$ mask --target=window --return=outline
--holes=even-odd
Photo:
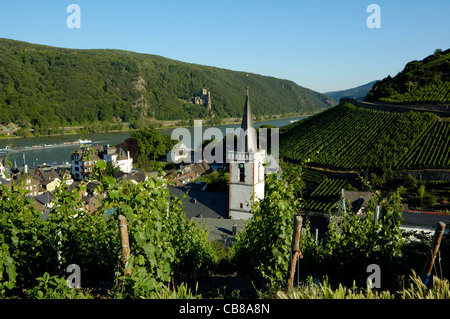
[[[239,166],[239,181],[241,182],[245,182],[245,168],[243,163],[240,163]]]
[[[240,209],[243,209],[243,203],[240,203]]]

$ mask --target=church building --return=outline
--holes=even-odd
[[[251,210],[253,203],[264,198],[265,190],[265,170],[263,165],[266,151],[258,148],[256,131],[253,125],[252,115],[249,98],[248,86],[243,117],[237,147],[234,151],[227,151],[227,160],[230,165],[229,200],[229,217],[232,219],[249,219],[252,217]]]

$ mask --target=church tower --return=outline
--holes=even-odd
[[[249,98],[248,86],[241,128],[238,138],[237,148],[233,151],[227,152],[227,160],[230,165],[229,200],[229,217],[233,219],[249,219],[252,217],[251,208],[254,202],[263,198],[265,193],[265,183],[263,162],[265,157],[265,150],[258,150],[256,131],[253,125],[252,115]]]

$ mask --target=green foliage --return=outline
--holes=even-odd
[[[267,175],[267,186],[265,198],[260,201],[256,202],[252,209],[253,217],[247,225],[244,232],[239,234],[236,242],[234,259],[237,269],[256,278],[261,278],[266,281],[273,282],[284,282],[286,276],[291,246],[294,215],[298,213],[300,209],[300,192],[304,185],[301,179],[301,167],[297,167],[291,171],[285,172],[282,179],[278,180],[276,174]],[[290,187],[285,187],[287,183]]]
[[[378,101],[397,104],[447,104],[450,100],[450,50],[438,51],[421,61],[413,61],[407,64],[403,70],[393,78],[389,76],[381,81],[376,82],[365,99],[369,101]]]
[[[207,230],[195,223],[187,220],[181,208],[181,201],[177,199],[169,200],[170,194],[165,185],[165,180],[160,178],[153,178],[136,185],[129,183],[123,183],[112,185],[103,185],[103,190],[108,192],[109,196],[105,201],[105,208],[113,212],[110,218],[117,221],[117,216],[121,214],[127,218],[130,243],[131,256],[127,266],[132,269],[132,274],[125,277],[120,277],[121,281],[125,282],[125,288],[122,290],[120,283],[117,287],[123,296],[133,298],[145,297],[150,298],[156,297],[163,286],[169,284],[172,278],[188,278],[213,265],[215,261],[212,253],[211,246],[207,239]]]
[[[365,210],[365,217],[361,218],[348,210],[332,218],[327,234],[321,243],[317,243],[311,233],[307,216],[303,218],[303,227],[300,243],[300,247],[303,257],[300,261],[300,276],[305,279],[312,275],[328,277],[326,284],[319,286],[320,290],[306,292],[301,298],[362,298],[390,298],[394,296],[388,292],[367,291],[361,288],[366,286],[367,266],[371,264],[379,264],[382,270],[381,284],[384,289],[397,288],[398,277],[402,276],[410,271],[409,259],[403,255],[409,251],[405,248],[408,244],[400,227],[402,220],[401,189],[383,196],[375,192],[375,198]],[[300,174],[285,174],[288,179],[296,178],[297,186],[292,183],[286,188],[286,180],[280,181],[273,177],[268,177],[268,190],[265,198],[253,207],[253,217],[247,225],[244,232],[239,235],[234,249],[233,262],[239,271],[251,276],[254,280],[262,279],[270,283],[270,288],[278,287],[277,283],[285,283],[291,249],[293,218],[301,206],[296,193],[302,186]],[[380,217],[375,221],[375,206],[378,202],[380,206]],[[344,288],[353,284],[353,289]]]
[[[326,243],[324,250],[322,266],[328,276],[338,283],[349,283],[353,280],[357,280],[358,284],[363,284],[367,276],[366,269],[368,265],[373,264],[383,265],[383,280],[386,280],[385,286],[392,284],[399,269],[395,269],[403,256],[402,251],[404,243],[400,226],[402,219],[402,208],[399,190],[382,197],[378,193],[364,212],[366,216],[362,219],[355,214],[348,210],[333,218],[330,224]],[[380,207],[380,217],[375,222],[375,205],[378,201]]]
[[[450,296],[450,287],[448,279],[443,279],[433,276],[431,285],[427,288],[413,270],[407,282],[402,289],[392,293],[388,290],[378,290],[367,288],[365,289],[357,288],[354,282],[352,288],[348,288],[340,284],[335,288],[329,283],[326,276],[322,282],[315,283],[310,276],[307,281],[298,287],[289,291],[279,290],[275,293],[276,299],[393,299],[397,300],[402,299],[448,299]]]
[[[48,227],[45,222],[41,219],[41,215],[33,206],[31,200],[25,197],[26,192],[19,186],[13,185],[11,190],[2,185],[0,185],[0,280],[0,291],[6,288],[10,289],[29,284],[32,281],[48,267],[52,269],[51,264],[56,261],[56,254],[48,233]]]
[[[279,299],[392,299],[396,296],[388,291],[381,291],[373,290],[369,288],[365,289],[357,288],[354,282],[352,288],[348,288],[340,284],[335,288],[329,283],[326,276],[322,282],[315,283],[310,276],[307,281],[300,286],[292,290],[288,291],[280,290],[276,292],[276,298]]]
[[[114,270],[117,264],[119,242],[117,228],[117,224],[111,219],[106,219],[102,213],[98,213],[90,214],[81,209],[82,205],[82,199],[80,193],[87,189],[84,181],[80,186],[80,192],[69,192],[66,186],[59,187],[55,193],[56,199],[54,208],[49,215],[48,223],[49,227],[49,232],[54,238],[55,245],[58,249],[59,267],[64,267],[70,264],[76,264],[80,266],[84,281],[112,281],[114,277]]]
[[[446,168],[450,167],[450,121],[442,121],[436,122],[430,127],[426,133],[422,135],[420,139],[409,152],[404,155],[402,160],[404,168]]]
[[[402,290],[398,292],[402,299],[450,299],[450,282],[446,279],[441,279],[436,276],[432,276],[429,286],[425,286],[420,277],[419,278],[413,270],[413,274],[410,276],[409,281]]]
[[[49,273],[45,272],[42,277],[38,277],[37,280],[38,284],[31,289],[27,291],[27,295],[32,298],[37,299],[90,299],[94,297],[88,293],[86,293],[81,290],[77,288],[70,288],[67,284],[67,279],[62,277],[55,276],[51,276]]]
[[[101,282],[118,282],[113,297],[139,298],[137,297],[188,296],[190,292],[180,285],[172,290],[167,290],[167,284],[175,280],[187,279],[214,266],[216,261],[211,245],[207,239],[206,229],[186,219],[181,207],[181,200],[172,200],[164,179],[157,177],[136,185],[130,182],[117,183],[114,178],[100,174],[106,168],[99,164],[94,170],[93,176],[101,178],[96,192],[104,195],[101,210],[93,214],[86,213],[82,208],[81,194],[86,190],[85,181],[80,186],[79,191],[69,192],[65,184],[54,192],[55,197],[54,206],[46,218],[33,208],[31,200],[27,199],[21,187],[15,186],[10,190],[1,185],[0,212],[0,296],[11,294],[13,288],[25,288],[32,298],[90,298],[92,294],[69,289],[63,277],[67,275],[64,268],[70,264],[80,265],[82,286],[97,285]],[[120,242],[117,218],[120,213],[127,217],[131,252],[132,256],[127,265],[132,269],[132,274],[125,276],[120,264]]]
[[[254,74],[246,78],[246,73],[180,62],[157,56],[117,50],[78,50],[57,48],[4,39],[0,39],[0,104],[1,124],[16,123],[24,125],[31,124],[36,130],[36,134],[47,134],[57,132],[61,126],[87,125],[91,132],[107,124],[120,125],[120,121],[141,124],[140,118],[163,120],[188,120],[196,118],[211,118],[211,112],[206,110],[206,106],[193,104],[191,100],[205,88],[211,91],[213,113],[216,119],[241,116],[246,84],[251,86],[253,94],[252,100],[255,115],[308,112],[312,112],[329,107],[326,96],[299,86],[292,82]]]
[[[215,253],[205,228],[185,218],[181,200],[170,196],[165,179],[154,177],[143,183],[117,182],[111,177],[98,174],[104,167],[98,165],[92,175],[100,178],[97,192],[104,195],[101,210],[95,214],[88,214],[81,210],[81,195],[85,190],[85,184],[81,185],[80,192],[69,192],[64,185],[54,193],[56,197],[55,205],[47,219],[34,209],[21,187],[13,186],[12,190],[0,185],[0,297],[14,296],[14,288],[22,288],[30,298],[95,298],[91,291],[84,289],[97,280],[117,283],[110,293],[109,298],[199,298],[185,283],[210,270],[217,269],[218,259],[227,259],[227,269],[248,275],[257,283],[259,279],[275,288],[286,281],[291,245],[294,216],[301,210],[304,184],[301,167],[286,172],[279,181],[274,174],[267,176],[267,196],[253,207],[253,216],[231,250]],[[381,206],[380,218],[374,222],[375,201],[365,210],[366,218],[361,219],[347,210],[331,222],[327,236],[323,242],[317,244],[310,232],[308,217],[304,218],[300,247],[303,257],[300,261],[301,276],[308,279],[312,275],[326,278],[322,284],[313,284],[311,279],[292,292],[276,294],[280,298],[448,298],[448,280],[433,279],[433,285],[427,289],[413,278],[394,294],[363,289],[367,277],[366,268],[372,262],[381,266],[383,290],[397,283],[398,276],[410,272],[410,259],[404,257],[413,250],[429,247],[430,239],[425,240],[422,246],[404,240],[410,234],[403,234],[399,227],[401,222],[400,190],[383,197],[377,193],[375,199]],[[125,270],[120,261],[119,214],[127,217],[131,256],[125,267],[131,270],[131,274],[125,275]],[[78,264],[81,269],[82,289],[67,287],[65,268],[68,264]],[[444,261],[449,251],[446,236],[441,244]],[[409,181],[414,187],[414,179]]]
[[[10,290],[14,288],[17,274],[15,265],[13,260],[10,255],[8,245],[3,243],[0,248],[0,296],[5,295],[6,289]]]
[[[214,171],[209,174],[205,175],[196,180],[200,181],[205,182],[208,184],[208,190],[212,191],[227,192],[229,187],[228,182],[229,184],[229,173],[228,173],[224,171]]]
[[[132,138],[137,140],[138,145],[140,154],[152,158],[154,162],[156,159],[166,155],[168,151],[170,151],[177,142],[171,139],[171,136],[167,135],[162,135],[160,131],[154,128],[148,128],[132,132]]]

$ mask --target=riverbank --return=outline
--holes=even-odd
[[[25,158],[29,166],[35,167],[36,165],[45,163],[50,164],[63,164],[69,160],[72,153],[79,149],[79,145],[72,144],[65,147],[49,148],[24,149],[24,147],[36,145],[46,145],[63,144],[68,142],[72,142],[80,138],[91,140],[93,146],[98,145],[117,145],[131,137],[132,130],[123,131],[110,131],[103,133],[68,134],[52,136],[27,137],[21,138],[0,139],[0,149],[13,148],[21,148],[22,151],[8,153],[8,159],[13,163],[17,160],[17,165],[22,166]],[[266,124],[276,127],[281,127],[287,125],[292,121],[301,119],[308,116],[294,117],[273,120],[269,119],[259,122],[254,122],[255,127],[259,127]],[[232,122],[231,119],[227,119],[228,124],[223,123],[212,126],[219,128],[225,136],[227,128],[232,127],[238,127],[240,124],[240,120]],[[175,126],[171,127],[167,126],[158,128],[161,134],[171,136],[174,129],[181,126]],[[194,127],[186,127],[185,129],[189,131],[193,140],[194,135]],[[206,123],[201,123],[204,131],[211,126]],[[196,142],[192,140],[191,143]]]
[[[0,139],[15,139],[41,137],[51,137],[99,133],[134,132],[136,129],[130,127],[130,123],[123,123],[123,128],[119,130],[106,130],[84,131],[87,126],[61,127],[64,131],[64,133],[54,134],[41,134],[36,136],[32,133],[34,129],[29,129],[30,135],[24,136],[18,136],[14,134],[18,131],[18,126],[15,131],[10,129],[8,130],[0,131]],[[295,113],[260,116],[255,117],[254,121],[256,122],[285,119],[289,118],[310,116],[321,112],[309,113],[311,114]],[[193,127],[188,121],[182,120],[172,120],[168,121],[155,121],[156,129],[167,129],[181,127]],[[221,120],[202,119],[205,125],[231,125],[240,124],[243,118],[226,118]]]

